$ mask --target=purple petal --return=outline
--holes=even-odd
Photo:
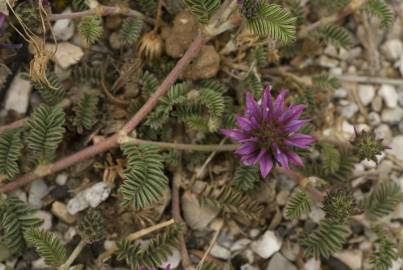
[[[269,154],[266,153],[266,154],[261,157],[260,162],[260,171],[263,178],[265,178],[270,172],[273,166],[273,164],[272,159],[271,159]]]
[[[271,93],[270,92],[270,87],[266,85],[263,91],[261,105],[262,103],[262,108],[263,108],[267,110],[272,110],[273,106]]]
[[[295,132],[308,122],[311,120],[305,119],[303,120],[293,120],[288,123],[283,129],[284,132]]]
[[[244,117],[237,116],[236,119],[237,122],[239,126],[243,129],[247,131],[251,131],[253,129],[253,125],[251,121],[248,119]]]
[[[292,135],[288,137],[288,139],[283,142],[287,145],[298,147],[301,148],[306,148],[315,141],[315,138],[312,136],[304,134],[296,133],[297,134],[292,134]]]
[[[245,135],[242,130],[238,129],[220,129],[221,133],[226,136],[229,137],[234,140],[238,141],[245,140],[249,139],[249,137],[246,133]]]
[[[303,104],[299,104],[297,105],[290,105],[286,112],[280,116],[279,121],[279,122],[284,123],[296,119],[300,118],[299,117],[302,113],[305,107]]]
[[[248,155],[254,153],[256,151],[256,147],[254,143],[244,143],[246,144],[242,144],[235,152],[236,154],[243,155]]]
[[[259,109],[259,107],[257,103],[254,99],[252,95],[248,92],[246,94],[246,113],[249,114],[255,115],[260,114]]]
[[[283,167],[288,168],[288,159],[286,155],[282,152],[276,143],[273,143],[272,145],[274,152],[274,156],[278,163]]]
[[[253,166],[251,165],[255,164],[256,159],[256,155],[252,155],[254,154],[250,155],[245,155],[241,157],[241,161],[242,161],[244,165],[249,166]]]
[[[289,160],[290,161],[294,164],[300,167],[303,167],[304,165],[302,160],[299,155],[293,152],[287,152],[286,154]]]
[[[287,92],[286,90],[282,90],[275,100],[274,105],[273,113],[277,118],[284,110],[285,100],[286,94],[287,96]]]
[[[256,158],[255,162],[253,163],[255,164],[260,161],[260,160],[263,156],[267,154],[267,150],[263,148],[262,148],[257,157]]]

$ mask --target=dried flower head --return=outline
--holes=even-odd
[[[139,51],[140,55],[149,61],[159,58],[161,56],[163,43],[161,37],[152,31],[151,32],[144,34],[139,43]]]
[[[288,161],[298,166],[303,166],[303,163],[299,155],[295,153],[295,148],[306,148],[316,139],[309,135],[298,133],[298,130],[310,120],[306,119],[299,119],[304,109],[304,105],[300,104],[295,104],[285,107],[285,98],[287,94],[287,90],[282,90],[274,101],[271,95],[269,86],[264,88],[260,104],[256,102],[250,93],[246,93],[246,109],[243,116],[238,116],[236,120],[239,128],[231,129],[223,129],[222,133],[236,141],[240,142],[241,146],[235,152],[241,156],[241,161],[246,165],[251,165],[260,164],[260,171],[262,176],[266,177],[274,166],[278,164],[283,167],[288,168]]]
[[[383,150],[391,148],[382,144],[383,139],[376,139],[374,132],[368,132],[364,131],[358,132],[355,128],[355,138],[352,144],[354,146],[355,152],[360,160],[361,161],[366,159],[368,160],[372,160],[377,163],[378,161],[376,156],[381,155]]]

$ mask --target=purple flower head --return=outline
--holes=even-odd
[[[274,166],[278,164],[283,167],[288,168],[288,162],[298,166],[304,166],[299,154],[295,153],[295,148],[306,148],[315,141],[314,137],[306,134],[298,133],[298,130],[310,120],[306,119],[299,119],[304,109],[304,105],[300,104],[293,104],[287,107],[285,106],[286,90],[282,90],[275,99],[271,96],[270,87],[265,87],[262,96],[260,103],[256,102],[250,93],[246,93],[246,106],[244,115],[236,117],[238,128],[221,130],[223,134],[240,143],[240,147],[235,151],[241,158],[241,160],[245,165],[250,166],[259,163],[262,177],[266,177]]]

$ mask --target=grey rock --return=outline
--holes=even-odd
[[[382,111],[381,118],[383,122],[391,124],[395,124],[400,122],[402,120],[403,116],[403,108],[402,110],[399,106],[398,108],[390,109],[385,109]]]
[[[347,118],[349,118],[353,117],[358,110],[358,106],[354,103],[351,102],[346,106],[341,107],[339,111],[341,115]]]
[[[206,228],[209,223],[218,215],[219,209],[210,207],[205,205],[201,206],[196,196],[189,192],[185,192],[182,197],[182,202],[184,218],[188,226],[194,230],[200,230]]]
[[[347,90],[343,88],[339,88],[335,90],[333,95],[335,96],[333,97],[340,98],[346,98],[348,94]]]
[[[382,52],[388,60],[397,60],[400,56],[403,50],[403,45],[401,40],[399,39],[389,39],[391,40],[387,40],[383,45],[382,43],[381,50]]]
[[[68,174],[64,173],[60,173],[62,174],[58,174],[56,178],[56,182],[57,184],[62,186],[65,185],[68,179]]]
[[[80,192],[67,203],[67,209],[70,214],[73,215],[89,207],[95,208],[102,202],[106,200],[109,196],[112,189],[111,185],[105,182],[98,182],[92,186]]]
[[[266,270],[297,270],[296,266],[295,266],[290,262],[282,255],[278,251],[273,257],[267,267]]]
[[[321,261],[314,258],[311,258],[305,262],[304,266],[304,270],[320,270],[321,268]]]
[[[381,119],[380,115],[376,112],[370,112],[368,115],[368,121],[371,126],[376,126],[380,124],[381,123]]]
[[[380,87],[378,95],[382,97],[385,103],[388,108],[393,108],[397,107],[398,97],[396,89],[393,85],[385,84],[384,84]]]
[[[73,37],[75,29],[73,20],[71,19],[64,19],[60,20],[57,20],[54,24],[52,28],[54,33],[57,40],[62,41],[66,41]],[[70,8],[68,8],[62,12],[62,14],[66,13],[70,13],[72,12]]]
[[[46,230],[50,230],[52,226],[52,215],[48,212],[40,210],[38,212],[37,210],[34,214],[35,217],[41,219],[39,220],[43,220],[43,222],[40,227],[42,229]]]
[[[214,245],[211,250],[210,254],[214,257],[226,260],[230,258],[231,257],[231,253],[228,249],[217,244],[214,244]]]
[[[253,251],[261,257],[266,259],[269,258],[275,253],[280,250],[280,249],[282,245],[282,240],[272,231],[268,230],[257,240],[252,242],[251,247]]]
[[[363,105],[366,106],[370,104],[373,99],[375,95],[375,88],[373,85],[369,85],[363,84],[361,85],[359,85],[357,91],[358,91],[358,95]]]
[[[166,265],[170,265],[170,269],[176,269],[179,265],[181,260],[181,256],[179,250],[176,248],[172,248],[171,251],[171,253],[165,261],[158,265],[160,268],[164,268],[164,269],[168,266]]]
[[[390,145],[391,149],[387,150],[389,153],[394,155],[401,160],[403,160],[403,135],[399,135],[395,137],[394,137]]]
[[[323,67],[332,68],[337,67],[339,63],[337,60],[333,59],[330,58],[324,55],[321,55],[319,59],[319,65]]]
[[[7,96],[6,98],[4,107],[6,111],[14,111],[19,114],[26,114],[29,104],[30,94],[32,89],[32,85],[29,79],[25,79],[28,75],[27,73],[24,77],[23,73],[18,73],[14,78],[7,92]]]
[[[374,131],[376,137],[384,140],[384,143],[388,144],[391,142],[392,138],[392,132],[389,126],[385,124],[380,124]]]
[[[290,241],[287,241],[282,245],[281,252],[287,259],[291,261],[295,261],[300,253],[301,249],[299,245]]]
[[[36,208],[41,208],[42,204],[42,198],[46,196],[49,192],[49,189],[47,185],[44,181],[43,179],[39,179],[31,183],[28,199],[29,204],[33,207]]]
[[[247,248],[251,242],[251,240],[246,238],[242,238],[234,242],[232,246],[230,247],[230,251],[233,252],[237,252],[243,250]]]
[[[325,212],[320,208],[316,206],[313,206],[311,213],[310,211],[308,215],[315,223],[319,223],[325,216]]]
[[[363,259],[363,252],[360,250],[346,250],[344,251],[338,252],[333,255],[335,257],[347,265],[353,270],[357,270],[362,269]]]
[[[382,98],[379,96],[375,96],[371,104],[372,110],[376,112],[380,112],[382,109],[383,105]]]

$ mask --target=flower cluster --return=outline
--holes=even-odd
[[[299,154],[295,153],[295,148],[306,148],[315,141],[314,137],[306,134],[298,133],[299,129],[309,121],[308,119],[299,119],[304,109],[304,105],[300,104],[293,104],[287,107],[285,106],[286,90],[282,90],[274,101],[269,87],[265,87],[260,103],[256,102],[250,93],[246,93],[246,108],[243,116],[238,116],[236,120],[239,128],[231,129],[223,129],[222,133],[241,144],[242,145],[234,152],[241,156],[241,160],[245,165],[250,166],[259,163],[262,177],[266,177],[275,165],[278,164],[283,167],[288,168],[288,163],[290,162],[298,166],[304,166]]]

